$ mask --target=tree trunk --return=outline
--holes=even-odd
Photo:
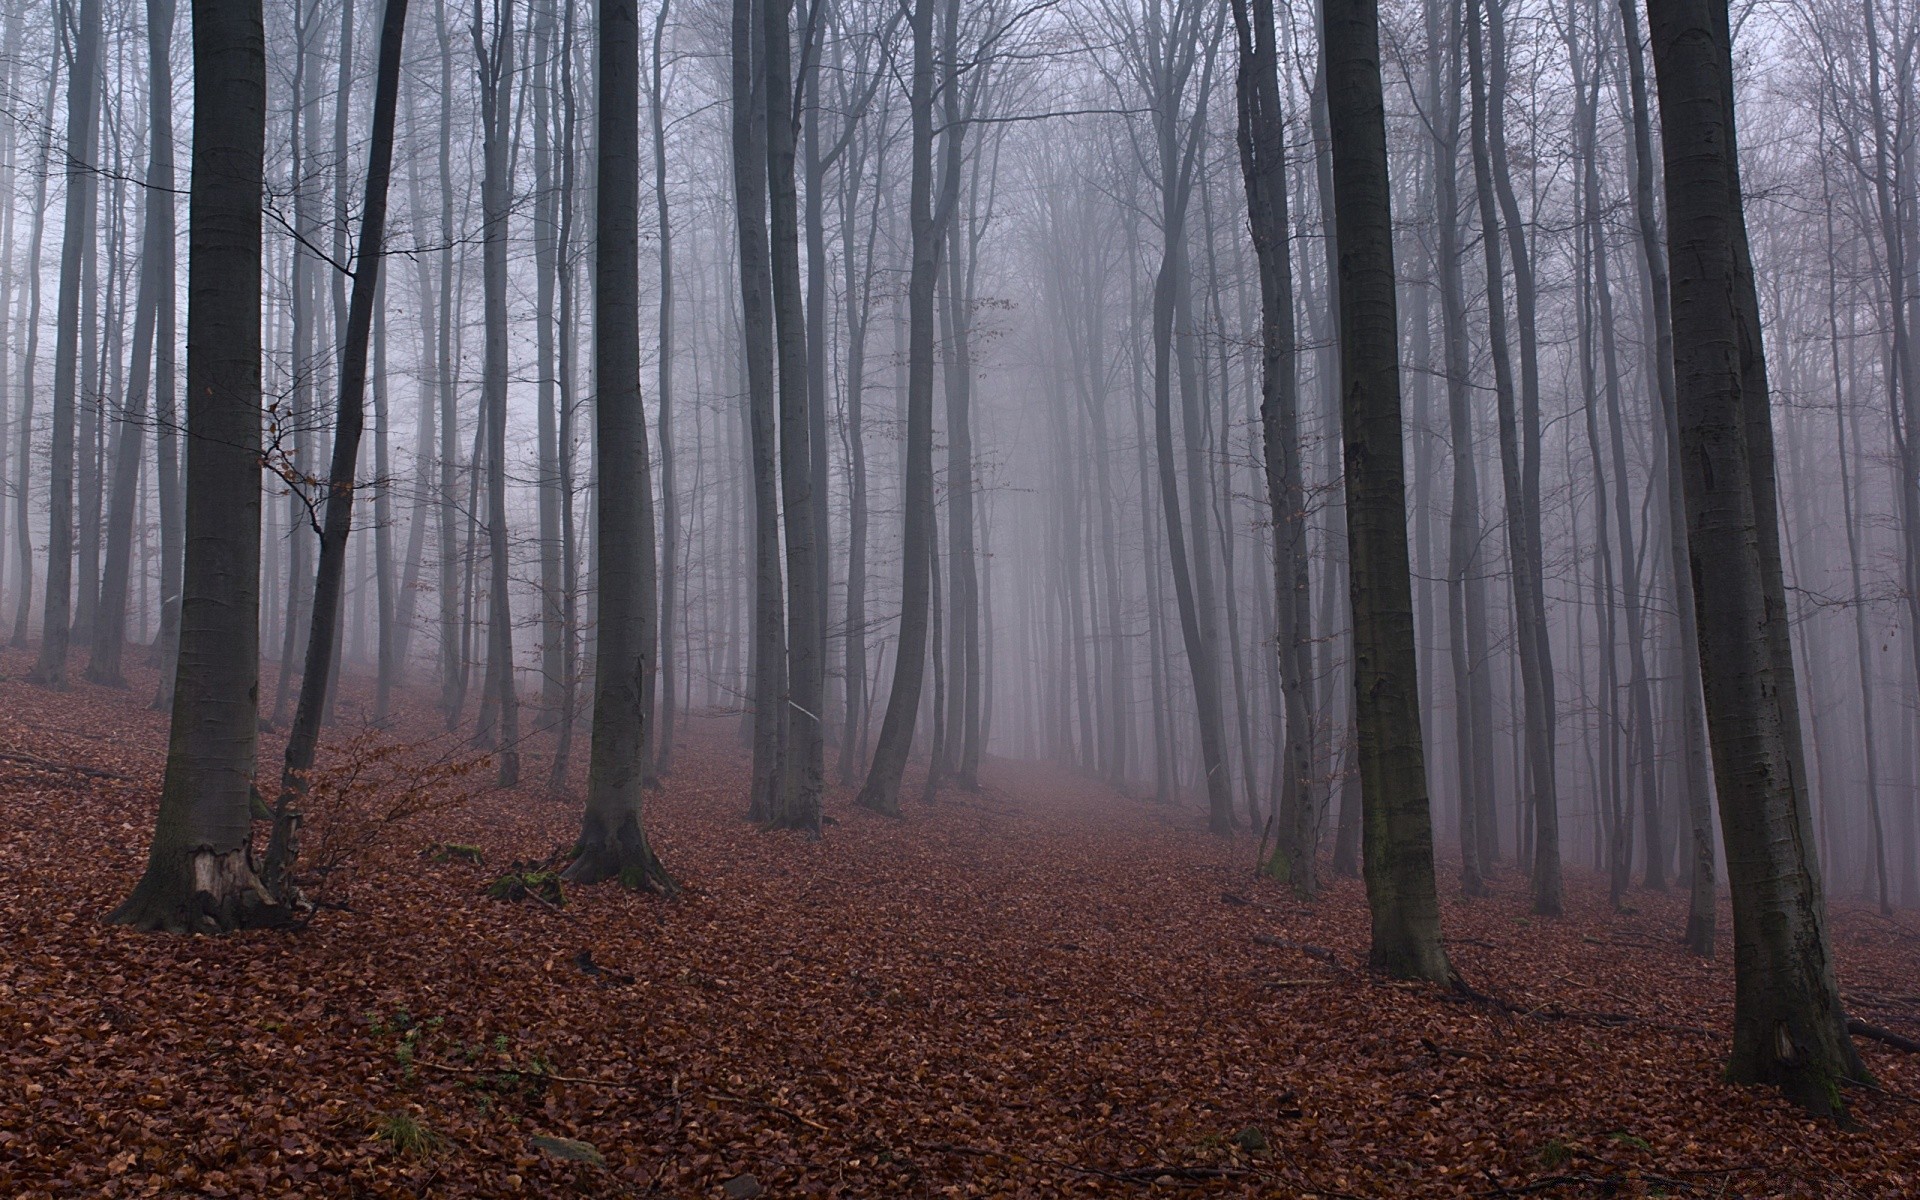
[[[1345,483],[1348,512],[1349,589],[1354,630],[1354,696],[1364,808],[1364,861],[1372,925],[1371,964],[1391,976],[1446,981],[1451,973],[1440,938],[1418,695],[1406,523],[1389,180],[1375,0],[1326,0],[1322,31],[1331,142],[1337,242]]]
[[[1717,906],[1706,723],[1699,670],[1699,640],[1687,546],[1687,526],[1679,450],[1679,431],[1669,273],[1655,207],[1655,163],[1637,0],[1618,0],[1623,24],[1629,103],[1633,126],[1634,206],[1648,305],[1654,332],[1653,373],[1660,410],[1654,423],[1664,468],[1660,479],[1682,664],[1675,687],[1682,729],[1683,777],[1689,826],[1689,911],[1686,934],[1687,946],[1699,957],[1713,956]]]
[[[786,730],[785,776],[780,798],[766,818],[776,827],[802,829],[818,835],[824,771],[824,650],[819,606],[817,525],[814,510],[826,480],[813,478],[806,320],[802,302],[791,53],[793,0],[760,0],[763,16],[771,274],[778,379],[780,483],[786,550],[787,620],[787,693],[780,698]]]
[[[486,706],[492,706],[497,726],[490,728],[483,718],[478,736],[498,752],[498,786],[515,787],[519,776],[519,729],[514,674],[514,647],[509,582],[509,541],[506,523],[506,436],[508,353],[506,230],[510,204],[509,147],[513,63],[512,0],[496,0],[491,45],[485,37],[483,14],[485,0],[476,0],[472,33],[479,69],[483,131],[483,224],[484,360],[482,384],[485,428],[489,578]]]
[[[30,680],[42,686],[62,691],[67,685],[67,657],[73,615],[75,422],[78,403],[82,270],[95,219],[98,74],[100,17],[99,0],[78,0],[77,15],[70,0],[62,0],[62,20],[77,21],[68,92],[64,174],[66,189],[56,326],[49,505],[48,564],[41,647]],[[82,576],[80,587],[85,590],[98,584]]]
[[[744,356],[747,376],[746,405],[752,493],[754,584],[753,588],[752,725],[753,756],[748,815],[756,823],[777,817],[786,784],[785,747],[787,685],[778,492],[779,472],[775,413],[773,283],[767,224],[767,108],[761,0],[734,0],[732,19],[732,145]]]
[[[913,43],[910,88],[910,190],[911,263],[908,293],[907,418],[904,470],[901,615],[891,691],[868,774],[856,800],[862,806],[890,816],[899,814],[899,792],[916,725],[925,670],[932,561],[930,541],[933,512],[932,423],[935,288],[937,283],[939,234],[932,199],[933,84],[933,0],[913,0],[911,19]],[[947,138],[960,138],[960,129],[948,129]]]
[[[1284,748],[1276,847],[1268,869],[1290,880],[1297,895],[1310,898],[1316,891],[1314,856],[1319,840],[1319,806],[1314,787],[1312,740],[1310,578],[1306,536],[1307,499],[1300,450],[1294,297],[1285,165],[1285,137],[1272,0],[1235,0],[1233,10],[1239,53],[1237,84],[1238,143],[1252,244],[1258,261],[1261,308],[1261,391],[1259,411],[1263,442],[1262,462],[1274,539],[1275,636],[1284,709]]]
[[[1663,131],[1680,445],[1704,695],[1733,897],[1736,985],[1731,1079],[1776,1084],[1793,1100],[1816,1113],[1840,1113],[1840,1084],[1868,1076],[1847,1034],[1824,927],[1824,900],[1814,861],[1780,557],[1769,402],[1753,278],[1739,188],[1729,20],[1725,0],[1658,0],[1649,10]]]
[[[29,240],[28,273],[18,317],[25,330],[21,388],[22,397],[15,495],[16,539],[20,570],[16,583],[17,605],[10,642],[16,648],[26,647],[33,589],[34,563],[32,550],[31,503],[32,432],[41,307],[41,267],[53,133],[50,120],[44,126],[35,174],[33,229]],[[48,83],[42,111],[51,114],[60,73],[60,56],[56,56],[48,74]]]
[[[654,174],[654,195],[659,239],[658,418],[660,469],[661,538],[659,561],[658,654],[659,695],[654,742],[653,766],[656,775],[669,774],[676,717],[676,661],[672,641],[676,627],[681,535],[673,436],[674,284],[673,240],[668,195],[664,100],[664,38],[671,0],[661,0],[654,20],[649,85]]]
[[[653,584],[651,567],[642,553],[651,519],[649,492],[644,486],[615,486],[601,490],[595,503],[598,607],[595,647],[595,695],[587,797],[577,857],[565,874],[573,882],[592,883],[613,877],[629,888],[672,894],[677,886],[653,853],[642,824],[644,683],[651,670],[646,592]],[[603,0],[599,8],[594,304],[596,454],[599,480],[645,481],[648,453],[645,416],[639,386],[639,23],[635,0]]]
[[[382,21],[359,244],[353,264],[353,286],[341,348],[338,407],[315,578],[312,616],[298,701],[288,738],[263,880],[269,893],[286,901],[296,895],[291,872],[298,852],[299,806],[306,796],[335,661],[356,489],[356,472],[363,429],[369,352],[376,305],[381,291],[385,225],[407,0],[386,0]]]
[[[1534,824],[1533,865],[1533,909],[1540,915],[1560,915],[1562,903],[1555,780],[1551,661],[1544,610],[1537,529],[1537,442],[1530,432],[1537,423],[1537,367],[1533,364],[1531,267],[1512,212],[1507,213],[1521,320],[1522,395],[1516,397],[1505,312],[1505,272],[1500,247],[1502,196],[1495,178],[1505,165],[1496,159],[1495,111],[1504,101],[1503,46],[1493,47],[1491,71],[1485,64],[1478,0],[1467,0],[1467,42],[1471,79],[1473,152],[1488,300],[1490,336],[1498,414],[1501,472],[1507,514],[1506,527],[1522,684],[1527,787]],[[1519,409],[1525,408],[1530,433],[1523,442]]]
[[[171,287],[174,228],[171,191],[173,184],[173,138],[170,96],[161,97],[160,88],[171,84],[170,56],[173,0],[148,0],[148,28],[150,72],[150,146],[144,202],[142,264],[135,313],[131,367],[112,475],[104,575],[86,678],[94,682],[124,688],[121,664],[126,637],[126,611],[131,578],[135,496],[138,488],[147,413],[148,384],[155,374],[156,336],[162,286]],[[171,345],[161,348],[170,359]]]
[[[261,224],[266,116],[265,40],[260,0],[196,0],[193,13],[194,101],[189,236],[187,529],[180,649],[167,766],[147,868],[133,892],[108,920],[145,929],[207,931],[278,922],[285,915],[255,876],[249,842],[258,717],[258,579],[261,501]]]

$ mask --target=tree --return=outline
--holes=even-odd
[[[479,732],[482,743],[497,749],[499,786],[511,787],[518,783],[520,754],[509,577],[509,541],[506,520],[506,454],[508,347],[506,229],[510,206],[509,149],[514,34],[512,0],[495,0],[490,40],[486,35],[485,0],[475,0],[471,35],[478,64],[483,132],[483,274],[484,314],[483,425],[486,459],[486,524],[489,573],[487,674]]]
[[[1280,828],[1271,868],[1289,878],[1297,895],[1311,896],[1316,890],[1314,859],[1319,840],[1317,799],[1313,786],[1311,719],[1311,666],[1310,579],[1305,527],[1306,497],[1300,450],[1293,282],[1286,182],[1285,137],[1272,0],[1233,0],[1239,59],[1236,89],[1239,151],[1253,248],[1258,259],[1261,308],[1261,390],[1259,411],[1263,437],[1262,461],[1275,540],[1274,566],[1279,670],[1285,715],[1281,806],[1276,810]]]
[[[731,32],[732,155],[746,389],[745,404],[750,452],[753,547],[752,762],[748,815],[757,822],[777,816],[786,778],[785,759],[786,650],[783,629],[782,572],[779,549],[778,476],[775,411],[771,258],[767,230],[767,102],[759,0],[733,0]]]
[[[869,771],[855,802],[886,815],[899,815],[899,793],[917,721],[925,672],[931,590],[933,505],[932,432],[934,304],[939,262],[940,231],[933,203],[933,0],[913,0],[911,12],[912,64],[910,75],[910,177],[908,206],[911,240],[910,278],[908,287],[907,426],[904,466],[901,614],[891,690]],[[957,139],[961,130],[950,129],[946,136]]]
[[[1687,944],[1696,955],[1709,958],[1714,952],[1717,903],[1708,757],[1692,581],[1686,558],[1686,519],[1679,459],[1679,437],[1669,273],[1655,206],[1656,169],[1637,0],[1618,0],[1623,26],[1629,110],[1633,129],[1634,207],[1646,300],[1653,330],[1652,364],[1659,411],[1655,425],[1664,464],[1661,482],[1670,571],[1673,581],[1682,666],[1676,684],[1683,753],[1683,776],[1689,827],[1688,870],[1690,886]]]
[[[1740,190],[1730,24],[1725,0],[1651,0],[1649,22],[1662,127],[1681,465],[1705,707],[1733,901],[1735,957],[1734,1047],[1727,1070],[1735,1081],[1775,1084],[1796,1102],[1816,1113],[1842,1113],[1839,1085],[1868,1077],[1847,1033],[1825,931],[1824,902],[1813,845],[1781,560],[1770,404],[1757,298]]]
[[[312,613],[298,700],[286,747],[263,883],[274,896],[290,897],[290,870],[297,851],[298,806],[305,797],[333,675],[347,572],[347,548],[356,497],[356,470],[363,430],[370,340],[383,278],[385,226],[407,0],[385,0],[379,47],[359,245],[353,264],[353,283],[341,349],[337,416],[314,582]]]
[[[131,367],[111,475],[105,566],[86,677],[93,682],[124,688],[121,663],[126,639],[126,609],[131,583],[135,493],[139,486],[149,380],[161,396],[171,391],[172,323],[159,321],[163,294],[173,286],[173,142],[171,97],[161,95],[161,88],[171,88],[170,54],[173,0],[149,0],[147,21],[151,70],[149,113],[150,146],[145,187],[140,280],[136,298]],[[155,410],[171,407],[163,400]]]
[[[628,888],[672,893],[677,886],[654,854],[642,823],[644,680],[652,670],[645,630],[644,591],[652,582],[641,556],[641,533],[650,518],[643,487],[616,486],[602,489],[595,508],[599,621],[595,639],[595,693],[587,798],[577,856],[565,874],[572,882],[592,883],[615,877]],[[639,26],[636,0],[601,0],[597,28],[599,58],[597,120],[594,305],[598,477],[602,480],[644,480],[647,449],[646,424],[639,384]]]
[[[1371,964],[1390,976],[1446,981],[1451,972],[1441,943],[1418,695],[1407,537],[1391,212],[1376,0],[1326,0],[1322,27],[1338,252],[1340,366],[1358,762],[1363,793],[1364,866],[1372,924]]]
[[[147,930],[213,931],[276,923],[286,914],[260,884],[251,852],[251,807],[258,727],[259,576],[261,448],[261,242],[266,100],[265,44],[261,0],[195,0],[193,7],[194,98],[188,265],[186,531],[180,645],[166,770],[147,868],[132,894],[107,919]]]
[[[813,477],[806,315],[803,310],[800,266],[791,23],[793,0],[760,0],[763,23],[763,57],[771,272],[778,382],[778,422],[781,494],[786,552],[787,614],[787,693],[780,701],[785,724],[784,775],[779,797],[766,820],[775,826],[819,833],[824,769],[824,652],[816,520],[814,509],[825,481]]]
[[[66,194],[57,313],[52,422],[47,581],[41,646],[31,679],[42,686],[63,690],[67,685],[67,657],[73,613],[74,493],[75,423],[81,352],[79,345],[83,259],[88,257],[95,219],[98,76],[100,25],[99,0],[80,0],[76,15],[69,0],[62,0],[63,20],[73,22],[74,44],[68,90],[65,159]],[[81,577],[81,590],[97,587],[97,580]]]

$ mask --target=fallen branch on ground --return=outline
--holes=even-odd
[[[1849,1018],[1847,1022],[1847,1031],[1851,1035],[1877,1041],[1909,1053],[1920,1053],[1920,1040],[1909,1038],[1882,1027],[1854,1018]]]

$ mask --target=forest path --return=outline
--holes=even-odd
[[[673,902],[605,887],[569,891],[566,908],[489,901],[478,894],[513,858],[541,858],[573,837],[579,802],[532,788],[502,794],[445,765],[467,755],[416,702],[393,731],[355,744],[364,773],[349,798],[316,805],[308,857],[358,847],[317,892],[332,904],[306,930],[208,939],[144,936],[98,923],[136,878],[149,833],[166,728],[142,689],[44,694],[20,681],[25,659],[0,654],[0,988],[0,1195],[712,1195],[746,1172],[771,1196],[1043,1196],[1185,1190],[1232,1195],[1485,1196],[1534,1185],[1539,1194],[1914,1195],[1920,1175],[1913,1105],[1859,1095],[1856,1132],[1806,1122],[1770,1094],[1717,1081],[1732,988],[1726,962],[1693,962],[1674,940],[1682,899],[1636,895],[1637,914],[1611,914],[1598,881],[1575,878],[1565,921],[1528,918],[1523,883],[1509,872],[1486,902],[1444,901],[1450,952],[1475,985],[1537,1012],[1518,1019],[1364,971],[1367,917],[1359,883],[1339,880],[1311,907],[1252,877],[1253,840],[1211,838],[1195,813],[1128,799],[1060,768],[992,761],[981,793],[946,792],[895,822],[859,810],[836,788],[825,839],[758,832],[741,819],[745,758],[726,722],[697,722],[648,815],[663,859],[687,887]],[[1843,985],[1868,1019],[1920,1033],[1920,932],[1847,907],[1835,921]],[[1871,1044],[1864,1051],[1888,1088],[1920,1095],[1916,1062]],[[589,1142],[607,1165],[569,1162],[535,1146],[536,1135]],[[391,1149],[398,1114],[438,1139],[424,1156]],[[439,840],[482,846],[487,865],[421,858]],[[536,740],[525,775],[545,777]]]

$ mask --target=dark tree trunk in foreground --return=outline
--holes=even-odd
[[[1338,253],[1339,331],[1358,760],[1364,804],[1364,867],[1372,919],[1371,965],[1391,976],[1446,981],[1451,972],[1441,943],[1418,695],[1406,519],[1392,229],[1376,0],[1327,0],[1323,27]]]
[[[576,858],[565,874],[572,882],[591,883],[614,877],[630,889],[672,892],[676,885],[653,853],[642,824],[644,681],[650,671],[643,591],[652,581],[640,558],[643,527],[651,518],[642,487],[610,486],[600,491],[595,505],[598,602],[595,639],[595,688],[587,799]],[[638,222],[639,186],[639,26],[636,0],[602,0],[598,18],[599,59],[594,302],[597,476],[604,481],[643,480],[647,452],[646,423],[640,390]]]
[[[264,877],[268,891],[277,896],[290,896],[290,871],[297,852],[298,806],[306,794],[332,679],[347,572],[347,551],[356,496],[356,471],[363,429],[370,339],[382,275],[385,225],[407,0],[386,0],[381,32],[359,247],[353,265],[352,291],[342,343],[337,416],[315,577],[312,613],[297,704],[286,747]]]
[[[181,638],[166,772],[147,869],[132,894],[108,919],[146,929],[209,931],[276,922],[284,915],[256,878],[251,851],[251,811],[258,731],[259,577],[261,450],[261,233],[266,101],[266,69],[261,0],[196,0],[193,7],[194,105],[189,237],[187,512]]]
[[[1265,481],[1275,541],[1276,636],[1282,701],[1285,709],[1278,838],[1270,868],[1290,880],[1297,895],[1310,896],[1316,891],[1314,857],[1319,841],[1319,808],[1312,781],[1310,584],[1306,536],[1306,499],[1299,443],[1293,284],[1286,189],[1285,139],[1272,0],[1235,0],[1233,12],[1239,49],[1237,86],[1238,140],[1252,242],[1258,260],[1262,321],[1261,419]]]
[[[1847,1032],[1824,926],[1824,907],[1809,810],[1780,552],[1771,416],[1755,285],[1739,188],[1729,20],[1725,0],[1651,0],[1649,14],[1663,138],[1681,461],[1706,713],[1733,900],[1736,983],[1731,1079],[1774,1084],[1814,1113],[1842,1112],[1839,1085],[1868,1076]]]

